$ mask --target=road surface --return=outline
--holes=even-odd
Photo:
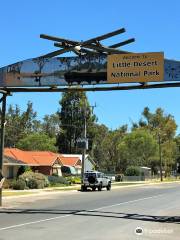
[[[33,197],[19,198],[15,198],[12,207],[8,206],[0,209],[0,240],[54,240],[58,239],[73,240],[112,240],[155,239],[162,240],[171,239],[180,239],[180,183],[160,184],[144,186],[123,188],[118,188],[111,191],[93,192],[79,192],[77,191],[52,194],[43,197]]]

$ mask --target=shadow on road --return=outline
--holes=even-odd
[[[119,219],[126,219],[142,221],[152,222],[171,223],[180,224],[180,216],[160,216],[146,215],[135,213],[121,213],[105,211],[101,211],[93,210],[95,211],[89,210],[67,210],[47,209],[1,209],[0,212],[0,217],[2,213],[3,214],[14,214],[12,215],[19,214],[42,214],[61,215],[70,214],[79,216],[98,217],[112,218]]]

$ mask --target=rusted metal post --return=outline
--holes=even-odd
[[[4,143],[5,127],[5,121],[6,105],[6,99],[7,95],[5,94],[3,94],[3,96],[1,100],[2,102],[1,119],[1,128],[0,133],[1,131],[0,142],[0,172],[2,176],[0,177],[3,178],[2,169],[3,171],[3,164],[4,148]],[[0,186],[0,206],[2,206],[2,186]],[[1,178],[0,180],[2,180]]]

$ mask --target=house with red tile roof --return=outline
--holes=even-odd
[[[42,173],[46,175],[58,174],[60,177],[62,174],[61,167],[64,166],[72,168],[74,168],[74,174],[80,174],[81,172],[81,159],[77,156],[68,155],[67,157],[61,154],[51,152],[47,151],[26,151],[15,148],[5,148],[4,151],[4,165],[3,172],[5,176],[5,177],[10,178],[16,177],[18,170],[20,166],[30,166],[33,171]]]
[[[51,175],[54,173],[61,175],[61,168],[62,164],[60,161],[60,154],[54,153],[47,151],[25,151],[15,148],[5,148],[4,151],[4,159],[5,159],[4,163],[4,167],[3,171],[5,176],[9,178],[15,177],[19,168],[19,166],[30,166],[32,170],[38,172],[42,173],[46,175]]]

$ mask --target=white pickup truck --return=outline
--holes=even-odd
[[[86,191],[88,187],[95,191],[97,187],[98,191],[100,191],[103,189],[101,188],[106,188],[108,191],[111,190],[111,180],[107,177],[104,174],[104,173],[96,171],[86,171],[84,175],[83,184],[81,187],[82,191]]]

